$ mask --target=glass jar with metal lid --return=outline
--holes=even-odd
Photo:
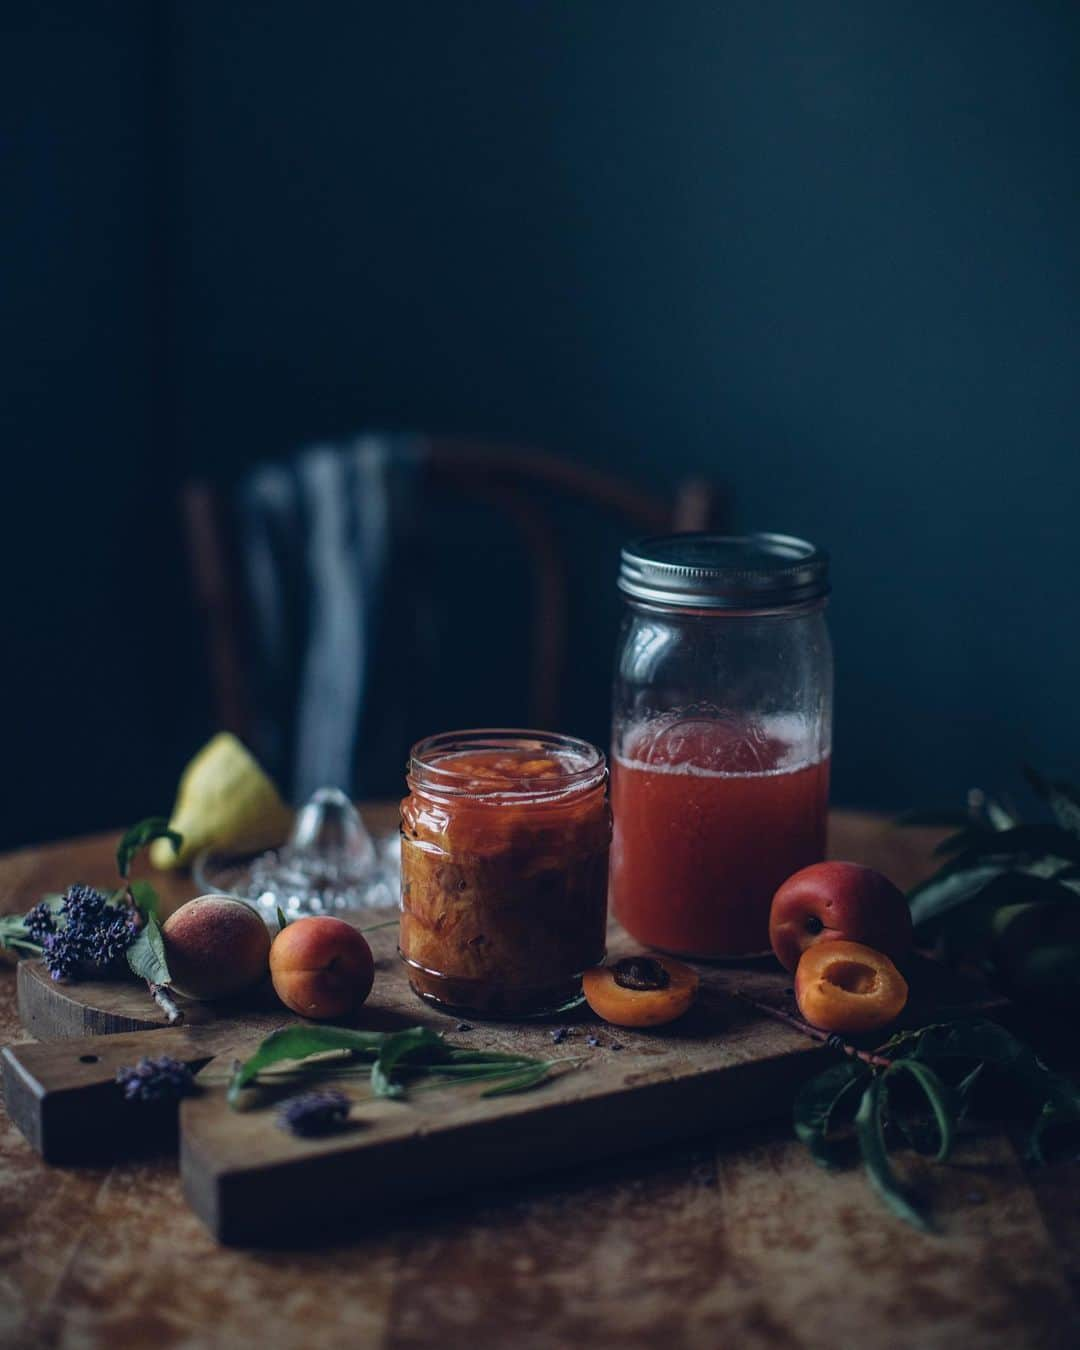
[[[776,534],[684,534],[645,539],[623,549],[619,585],[628,602],[616,662],[611,772],[614,827],[609,897],[616,917],[637,940],[665,951],[700,958],[735,958],[768,951],[768,912],[774,891],[789,874],[824,857],[831,742],[832,659],[824,611],[829,588],[827,554],[803,540]]]

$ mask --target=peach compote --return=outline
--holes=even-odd
[[[607,871],[611,826],[604,755],[586,742],[542,732],[478,731],[435,736],[413,747],[408,772],[409,795],[401,805],[402,835],[400,952],[416,994],[448,1010],[495,1017],[536,1016],[568,1008],[581,1000],[581,974],[602,961],[605,947]]]

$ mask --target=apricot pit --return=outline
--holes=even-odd
[[[610,966],[600,966],[586,972],[583,979],[584,996],[594,1012],[609,1024],[625,1027],[648,1027],[666,1024],[685,1014],[693,1002],[699,985],[699,977],[691,968],[671,957],[637,955],[621,959]]]

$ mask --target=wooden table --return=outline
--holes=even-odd
[[[49,1169],[4,1117],[0,1119],[0,1346],[215,1347],[415,1347],[613,1347],[704,1347],[708,1350],[840,1350],[1065,1347],[1080,1345],[1080,1163],[1029,1172],[1004,1133],[964,1142],[951,1165],[933,1169],[940,1235],[919,1235],[884,1213],[858,1169],[829,1175],[817,1169],[791,1135],[789,1121],[717,1137],[703,1120],[701,1142],[425,1208],[343,1245],[318,1246],[318,1234],[298,1233],[296,1251],[251,1253],[218,1248],[182,1201],[174,1159],[78,1171]],[[0,911],[16,911],[75,880],[109,883],[116,836],[97,836],[0,857]],[[931,835],[899,831],[875,817],[836,812],[832,830],[833,854],[872,863],[906,886],[928,870]],[[0,1041],[23,1038],[15,1013],[13,972],[0,970]],[[193,893],[188,879],[166,885],[173,904]],[[365,814],[384,827],[393,809],[378,805]]]

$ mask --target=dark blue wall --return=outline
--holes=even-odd
[[[207,718],[170,513],[175,484],[192,469],[224,469],[365,423],[412,425],[532,440],[654,483],[697,470],[731,483],[741,525],[806,533],[833,549],[838,660],[837,798],[888,806],[1010,780],[1023,754],[1062,769],[1080,763],[1073,519],[1080,499],[1078,6],[1071,3],[598,3],[274,3],[68,4],[4,9],[5,92],[12,105],[11,237],[1,256],[11,283],[0,374],[9,476],[4,739],[13,805],[0,833],[9,840],[113,822],[160,803]],[[587,667],[579,730],[592,731],[607,686],[603,639]]]

